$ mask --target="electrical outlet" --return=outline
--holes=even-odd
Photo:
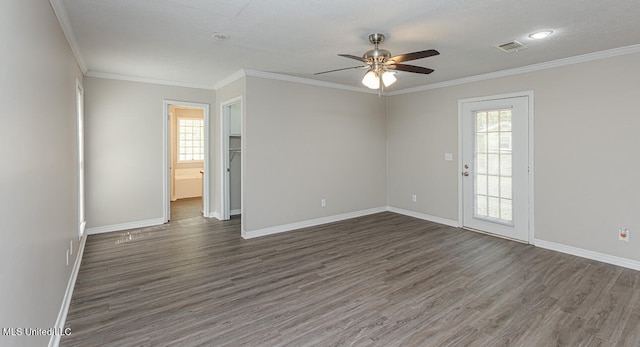
[[[618,233],[619,239],[620,240],[628,242],[629,240],[629,230],[625,228],[620,228]]]
[[[326,207],[326,199],[321,199],[321,206],[322,208]]]
[[[414,194],[412,196],[412,202],[415,202],[413,203],[417,202],[417,196],[418,195]]]

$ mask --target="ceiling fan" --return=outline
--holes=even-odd
[[[368,69],[362,81],[364,85],[371,89],[381,89],[389,86],[397,80],[395,76],[396,71],[401,71],[424,74],[430,74],[435,70],[427,68],[413,65],[401,64],[403,62],[439,55],[439,52],[433,49],[392,56],[388,50],[381,49],[377,46],[384,41],[385,36],[379,33],[369,34],[369,41],[376,46],[375,48],[364,53],[362,57],[346,54],[337,54],[340,56],[360,61],[366,64],[360,66],[350,67],[316,73],[314,75],[322,74],[352,69]]]

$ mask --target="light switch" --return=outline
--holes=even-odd
[[[452,161],[453,159],[453,154],[451,153],[445,153],[444,158],[447,161]]]

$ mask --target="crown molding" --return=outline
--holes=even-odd
[[[87,77],[91,77],[107,79],[119,80],[135,82],[154,84],[173,86],[201,89],[208,90],[215,90],[212,85],[199,84],[166,80],[163,80],[148,78],[126,75],[115,74],[95,71],[89,71],[84,75]]]
[[[510,76],[587,62],[609,58],[629,54],[640,53],[640,44],[628,46],[571,57],[510,69],[504,70],[431,84],[393,91],[386,91],[381,94],[384,96],[389,96],[413,93],[423,91],[442,88]],[[223,81],[225,85],[230,83],[241,77],[249,76],[311,85],[346,90],[372,94],[377,94],[377,91],[357,87],[293,76],[247,69],[238,72]]]
[[[241,69],[229,76],[220,81],[214,85],[214,89],[217,90],[222,88],[246,76],[245,70]]]
[[[323,87],[345,90],[369,94],[378,94],[377,90],[373,90],[369,89],[334,83],[321,81],[305,78],[269,72],[258,71],[254,70],[248,70],[244,70],[246,76],[263,78],[268,79],[304,84]],[[386,96],[386,93],[381,94]]]
[[[640,53],[640,44],[627,46],[598,52],[597,52],[545,62],[526,66],[473,76],[420,86],[389,92],[386,95],[392,96],[448,87],[497,78],[510,76],[532,72],[570,65],[599,60],[629,54]]]
[[[155,84],[175,86],[201,89],[212,90],[218,90],[244,77],[256,77],[304,84],[331,88],[358,92],[370,94],[377,94],[377,91],[340,84],[321,81],[281,74],[252,70],[242,69],[227,77],[214,85],[206,85],[148,78],[95,71],[88,71],[84,76],[90,77],[128,81]],[[386,92],[381,95],[387,95]]]
[[[50,0],[51,6],[56,16],[65,36],[78,65],[80,68],[83,74],[87,74],[88,69],[78,43],[74,32],[70,23],[66,9],[63,4],[61,0]]]
[[[521,74],[581,63],[604,59],[629,54],[640,53],[640,44],[628,46],[546,62],[510,69],[436,83],[393,91],[386,91],[381,94],[385,96],[390,96],[406,94],[442,88]],[[377,90],[373,90],[341,84],[322,81],[282,74],[245,69],[241,69],[212,86],[208,85],[148,78],[92,71],[85,72],[85,76],[91,77],[111,79],[193,88],[209,90],[218,90],[244,77],[255,77],[310,85],[357,92],[369,94],[377,94]],[[49,0],[53,3],[61,0]]]

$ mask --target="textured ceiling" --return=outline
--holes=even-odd
[[[257,70],[307,78],[359,87],[363,71],[351,70],[316,76],[312,73],[358,65],[357,61],[336,56],[340,53],[360,56],[373,46],[367,40],[369,33],[380,32],[388,37],[380,47],[391,51],[392,55],[434,48],[442,55],[409,63],[435,69],[431,76],[399,72],[397,82],[389,89],[397,90],[440,82],[631,45],[640,44],[640,0],[522,0],[518,1],[482,0],[406,0],[394,2],[375,0],[154,0],[51,0],[63,4],[77,44],[72,43],[89,71],[213,87],[217,83],[241,69]],[[495,46],[513,40],[518,40],[526,45],[526,49],[510,54],[498,50]],[[528,34],[540,29],[552,29],[556,33],[548,39],[534,41],[528,38]],[[216,31],[230,36],[230,40],[218,41],[211,37]]]

